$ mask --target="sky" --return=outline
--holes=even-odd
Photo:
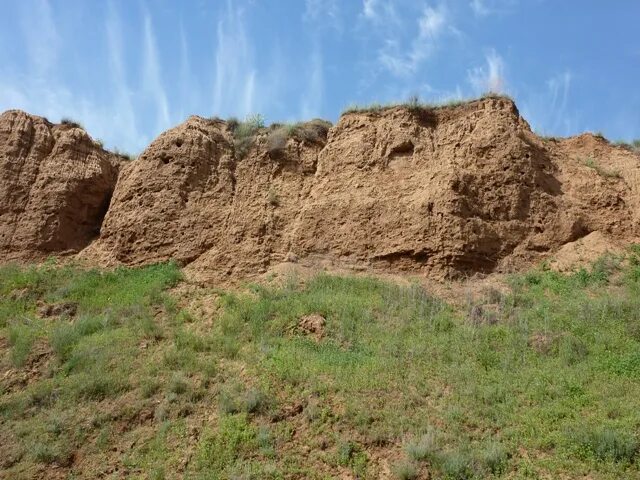
[[[428,103],[475,97],[489,91],[510,95],[536,132],[546,135],[567,136],[587,131],[600,132],[612,140],[640,139],[640,0],[388,0],[11,0],[4,1],[0,21],[0,111],[17,108],[58,121],[64,117],[81,122],[93,137],[101,139],[107,147],[138,154],[159,133],[185,120],[191,114],[223,117],[262,114],[267,122],[304,120],[318,117],[335,121],[347,106],[404,101],[414,95]]]

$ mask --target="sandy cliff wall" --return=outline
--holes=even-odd
[[[72,124],[55,125],[42,118],[14,110],[0,114],[0,259],[34,258],[52,253],[67,251],[77,251],[85,247],[98,233],[116,183],[121,158],[104,150],[79,126]]]
[[[455,106],[428,109],[400,107],[345,113],[330,130],[315,121],[295,129],[262,129],[242,152],[229,123],[195,117],[163,133],[134,161],[126,164],[122,169],[97,240],[82,255],[100,263],[136,265],[176,258],[200,278],[240,278],[263,272],[274,264],[286,261],[416,273],[441,278],[484,272],[512,270],[553,254],[562,247],[598,232],[598,238],[622,243],[635,240],[640,232],[640,155],[589,134],[567,139],[543,139],[534,134],[509,98],[489,97]],[[0,129],[0,146],[15,145],[3,158],[3,192],[20,183],[24,197],[45,198],[46,208],[32,208],[29,200],[14,201],[2,192],[1,205],[24,205],[1,217],[6,232],[20,231],[3,239],[8,250],[22,248],[16,239],[33,238],[45,248],[77,248],[89,239],[111,190],[115,167],[107,153],[89,148],[83,130],[58,128],[27,116],[11,122],[25,126]],[[87,228],[71,247],[66,230]],[[23,164],[47,173],[17,174]],[[68,144],[66,156],[51,152]],[[55,230],[47,218],[59,219]]]

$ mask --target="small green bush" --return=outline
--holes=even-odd
[[[203,434],[199,443],[195,461],[195,469],[202,473],[202,478],[229,478],[223,473],[230,472],[246,456],[258,448],[256,440],[256,429],[249,423],[245,413],[236,415],[229,415],[221,417],[216,431]]]
[[[450,451],[443,455],[439,466],[445,478],[453,480],[471,480],[475,475],[472,459],[466,453],[455,450],[454,451]]]
[[[189,387],[189,383],[187,379],[180,373],[174,373],[169,383],[168,387],[168,391],[178,395],[186,393]]]
[[[246,119],[242,122],[235,123],[235,122],[228,123],[229,127],[232,131],[234,135],[234,143],[237,157],[241,158],[245,157],[255,140],[256,135],[261,129],[265,128],[264,117],[259,114],[254,114],[246,117]]]
[[[226,414],[234,414],[243,412],[250,414],[264,412],[268,407],[269,402],[265,394],[259,390],[254,388],[245,389],[241,384],[235,384],[222,390],[219,397],[219,406],[221,411]]]
[[[579,447],[581,451],[601,461],[610,460],[616,462],[632,463],[638,454],[640,444],[634,436],[626,432],[610,428],[596,428],[594,429],[584,429],[570,434],[571,441]]]
[[[70,445],[65,440],[53,443],[47,443],[37,442],[32,448],[33,455],[36,461],[45,464],[56,464],[63,467],[68,467],[73,458],[73,453]]]
[[[392,468],[392,472],[395,477],[399,480],[413,480],[417,478],[419,472],[417,467],[414,463],[407,461],[402,461],[395,464]]]
[[[434,461],[440,453],[439,441],[435,431],[429,431],[417,440],[406,445],[405,450],[408,456],[415,461]]]
[[[592,157],[587,157],[583,162],[585,166],[594,169],[600,176],[608,178],[618,179],[623,178],[619,171],[608,170],[599,165]]]
[[[492,442],[478,453],[478,463],[491,474],[498,475],[505,471],[509,457],[508,450],[501,444],[496,442]]]
[[[81,123],[67,117],[63,117],[60,121],[61,124],[67,126],[74,128],[79,128],[84,129],[83,125]]]
[[[8,338],[9,343],[11,346],[11,360],[14,366],[19,367],[24,366],[31,352],[36,337],[36,333],[33,326],[26,323],[17,323],[9,327]]]

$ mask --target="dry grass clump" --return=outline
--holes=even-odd
[[[284,151],[287,142],[291,137],[307,143],[324,145],[329,131],[332,125],[330,122],[320,119],[314,119],[307,122],[300,122],[292,124],[275,124],[271,125],[267,138],[267,149],[271,155],[280,154]]]

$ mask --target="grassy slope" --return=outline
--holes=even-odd
[[[192,289],[167,290],[180,282],[180,272],[172,265],[103,272],[51,265],[27,269],[0,267],[0,478],[332,478],[339,475],[371,479],[387,473],[393,478],[481,478],[493,477],[522,478],[640,478],[638,435],[640,424],[640,268],[638,255],[631,253],[623,268],[611,257],[569,276],[540,270],[513,278],[509,294],[487,290],[482,301],[456,308],[428,295],[420,286],[401,287],[373,279],[319,276],[302,285],[293,281],[282,287],[251,287],[241,294]],[[298,318],[316,312],[326,317],[324,337],[319,341],[298,331]],[[41,316],[42,304],[77,304],[75,316]],[[211,312],[199,318],[192,312],[202,298],[214,298]]]

